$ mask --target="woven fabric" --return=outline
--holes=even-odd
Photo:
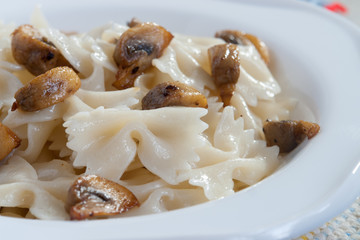
[[[296,239],[297,240],[345,240],[349,239],[360,240],[360,197],[352,205],[352,206],[342,213],[342,214],[328,222],[321,227],[315,230]]]

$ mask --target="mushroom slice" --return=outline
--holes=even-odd
[[[130,22],[127,22],[128,27],[132,28],[133,27],[138,26],[136,25],[141,25],[142,23],[139,19],[134,17],[135,18],[132,18]]]
[[[70,216],[72,220],[83,220],[92,217],[96,217],[116,215],[129,210],[134,207],[140,205],[137,199],[131,191],[121,185],[107,179],[94,175],[85,175],[87,176],[82,176],[77,179],[70,188],[68,192],[68,200],[67,202],[69,209]]]
[[[58,67],[50,70],[45,73],[40,75],[36,77],[26,85],[20,89],[15,93],[15,97],[16,101],[13,105],[12,111],[18,108],[24,111],[31,112],[43,109],[49,107],[65,100],[65,99],[73,94],[80,88],[81,84],[80,78],[78,76],[71,68],[67,67]]]
[[[206,97],[197,90],[185,84],[178,82],[165,82],[157,85],[148,92],[142,100],[142,109],[145,110],[153,109],[170,106],[175,106],[198,107],[207,108],[208,106]]]
[[[21,142],[21,139],[13,132],[6,126],[1,123],[0,124],[0,160],[2,160],[11,153],[11,151],[19,146]]]
[[[135,79],[151,66],[153,59],[160,57],[169,44],[173,37],[172,34],[162,27],[153,23],[142,23],[130,28],[122,34],[117,42],[113,56],[114,59],[119,68],[116,76],[116,80],[112,85],[120,90],[133,87]]]
[[[245,45],[253,44],[266,64],[269,64],[270,58],[269,51],[265,43],[258,38],[256,36],[239,31],[233,30],[222,30],[224,31],[220,31],[215,34],[215,37],[223,39],[225,42],[240,45]]]
[[[221,98],[225,106],[230,105],[230,101],[236,88],[236,84],[240,75],[240,67],[239,50],[235,44],[219,44],[221,45],[216,45],[208,49],[208,53],[211,65],[212,76],[218,89],[219,89]]]
[[[20,64],[24,65],[27,70],[34,75],[37,76],[44,73],[49,70],[55,67],[62,66],[67,66],[72,67],[70,63],[69,63],[55,46],[44,37],[41,34],[37,29],[30,25],[20,25],[12,34],[12,39],[11,43],[12,53],[15,60]]]
[[[286,120],[284,121],[268,121],[263,125],[263,130],[267,144],[267,146],[271,146],[276,145],[280,147],[280,153],[287,153],[291,151],[299,145],[306,137],[309,139],[313,137],[319,132],[320,128],[319,124],[303,121],[298,121]]]

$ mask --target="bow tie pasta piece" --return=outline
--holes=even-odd
[[[30,216],[42,219],[61,219],[65,220],[70,218],[66,211],[64,202],[66,197],[68,188],[75,179],[74,175],[69,168],[62,167],[62,165],[55,162],[43,163],[40,168],[36,167],[35,168],[24,159],[15,155],[8,160],[8,163],[3,166],[0,170],[0,205],[3,207],[8,207],[13,208],[17,207],[22,208],[29,209]],[[44,176],[44,169],[47,168],[47,171],[58,172],[57,178],[49,179],[46,181],[40,181],[38,178],[38,173]]]
[[[189,179],[189,183],[196,186],[202,187],[207,198],[211,200],[221,198],[234,193],[234,179],[242,182],[248,185],[254,184],[273,172],[279,166],[280,162],[277,157],[279,150],[275,147],[267,147],[265,140],[256,140],[254,130],[246,130],[244,127],[244,122],[243,118],[234,118],[234,107],[226,107],[223,112],[219,121],[213,137],[214,144],[207,144],[203,146],[197,151],[200,157],[200,161],[196,163],[196,167],[187,172],[182,172],[183,179]]]
[[[74,167],[87,167],[86,173],[99,175],[114,181],[119,179],[137,154],[141,162],[148,170],[162,178],[170,184],[176,184],[179,182],[178,175],[179,170],[185,171],[190,169],[193,164],[200,159],[194,150],[204,144],[204,140],[201,134],[208,126],[200,118],[206,114],[208,110],[201,108],[168,107],[154,110],[144,111],[139,110],[129,111],[122,111],[114,109],[107,109],[99,108],[93,111],[86,113],[79,113],[68,119],[64,124],[66,131],[69,135],[69,141],[67,146],[74,151]]]
[[[0,185],[0,195],[1,193],[0,205],[4,207],[12,207],[29,208],[30,213],[37,218],[42,219],[49,220],[53,220],[58,219],[65,220],[69,219],[69,217],[65,210],[65,205],[63,201],[56,198],[46,191],[40,187],[36,183],[22,182],[17,182],[13,183],[5,184]]]
[[[159,188],[153,191],[146,200],[140,206],[140,207],[130,211],[123,214],[125,216],[130,216],[143,215],[164,212],[198,204],[208,201],[206,197],[204,196],[204,192],[200,189],[175,189],[163,187],[164,188]]]
[[[276,156],[275,154],[274,156],[270,156],[271,158],[259,156],[252,158],[244,158],[230,159],[226,161],[206,167],[194,169],[187,173],[187,177],[189,177],[189,183],[193,185],[202,187],[206,196],[209,200],[219,199],[225,197],[234,193],[234,179],[242,182],[251,185],[259,181],[273,172],[274,166],[278,166]],[[276,164],[270,162],[275,160]]]
[[[16,76],[9,72],[0,68],[0,117],[1,119],[2,112],[7,112],[9,108],[10,109],[13,102],[13,97],[15,93],[18,89],[22,87],[22,83],[20,81]]]
[[[118,91],[101,92],[95,91],[88,91],[81,89],[75,95],[80,98],[85,104],[94,109],[99,107],[110,108],[114,108],[122,110],[128,110],[139,102],[139,88],[131,88],[126,90]]]
[[[206,72],[200,64],[195,58],[191,52],[187,49],[185,44],[179,41],[174,41],[166,50],[163,55],[159,58],[153,60],[152,64],[161,72],[168,75],[171,81],[178,81],[199,90],[200,92],[204,92],[205,87],[212,89],[216,89],[211,78]]]

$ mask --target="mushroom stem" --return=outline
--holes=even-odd
[[[236,88],[236,84],[240,75],[240,66],[239,51],[235,44],[219,44],[221,45],[216,45],[208,49],[208,53],[211,65],[212,76],[215,82],[215,84],[219,90],[220,96],[225,106],[230,105],[230,101]]]

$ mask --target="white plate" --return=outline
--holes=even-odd
[[[134,16],[164,25],[172,32],[206,36],[213,36],[214,32],[226,28],[243,30],[257,35],[265,41],[271,49],[272,57],[271,69],[282,85],[284,90],[292,90],[303,101],[311,106],[321,127],[321,133],[298,150],[291,161],[275,173],[258,184],[225,199],[166,213],[129,218],[97,221],[69,222],[24,220],[0,217],[1,239],[23,239],[27,238],[46,239],[183,239],[270,239],[293,238],[305,233],[321,225],[341,212],[352,203],[359,194],[360,175],[359,171],[360,114],[358,108],[360,101],[360,30],[354,25],[336,15],[300,2],[288,0],[205,1],[201,0],[157,1],[134,0],[130,1],[108,0],[96,1],[76,0],[48,1],[16,1],[12,0],[1,6],[0,15],[7,23],[13,21],[18,24],[27,23],[36,2],[43,2],[43,12],[53,26],[67,30],[85,31],[112,20],[117,22],[124,23]]]

